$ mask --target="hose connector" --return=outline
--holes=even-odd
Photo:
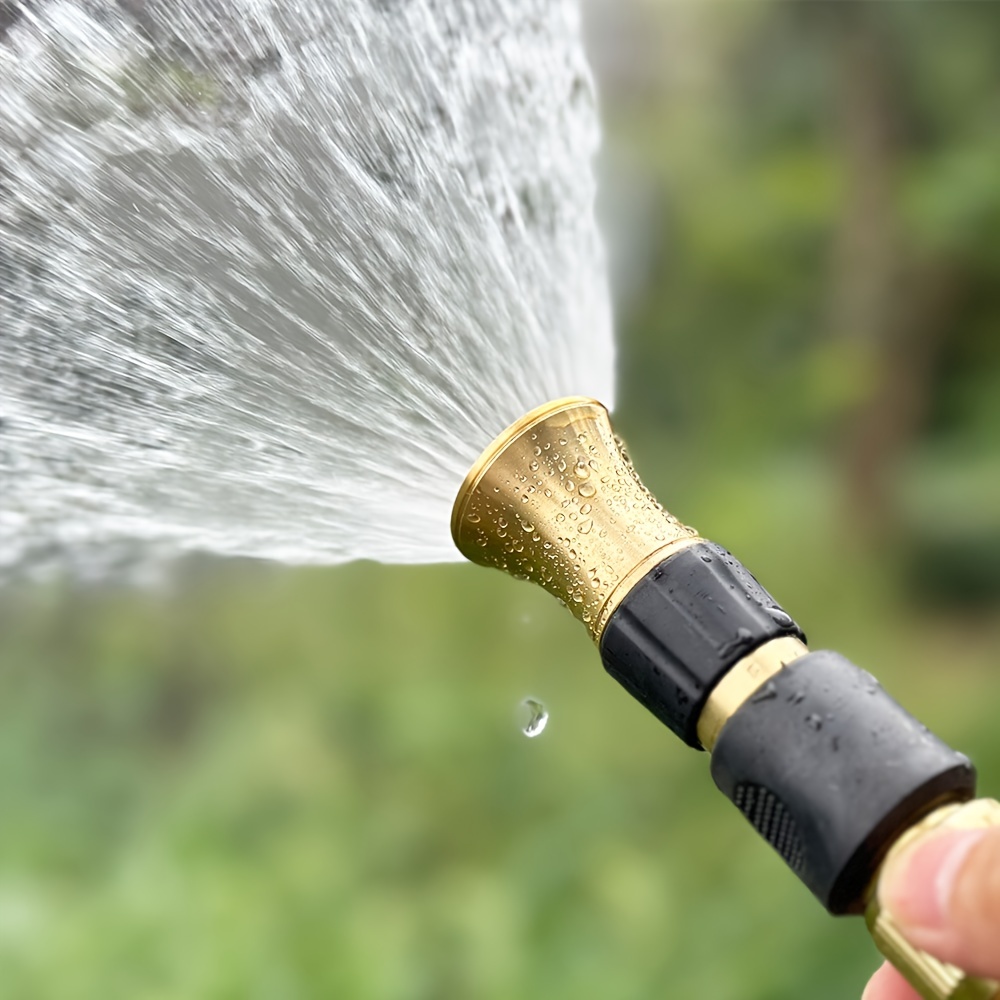
[[[920,994],[923,1000],[996,1000],[1000,995],[1000,985],[997,981],[973,977],[956,967],[936,959],[911,945],[902,934],[889,914],[881,909],[874,885],[865,916],[869,931],[878,949]],[[955,829],[978,829],[1000,826],[1000,803],[991,799],[978,799],[962,804],[950,804],[932,812],[900,837],[887,854],[886,863],[917,839],[934,830]]]

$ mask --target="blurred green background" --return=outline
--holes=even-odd
[[[857,996],[877,958],[859,921],[830,919],[710,784],[707,756],[687,750],[605,676],[583,630],[543,592],[473,566],[401,567],[357,564],[316,571],[193,559],[160,591],[62,583],[0,591],[0,997],[30,1000],[225,1000],[518,998],[841,998]],[[586,16],[606,124],[604,205],[615,251],[621,351],[619,426],[648,485],[684,519],[735,551],[806,627],[814,647],[833,646],[876,673],[907,707],[978,763],[984,793],[1000,794],[1000,140],[1000,4],[763,2],[665,4],[590,0]],[[542,698],[553,714],[543,737],[520,735],[515,709],[526,694]]]

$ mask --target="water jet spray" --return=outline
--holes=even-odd
[[[966,757],[948,747],[894,701],[871,675],[833,651],[810,651],[800,626],[731,554],[670,515],[642,484],[612,428],[607,410],[594,399],[570,396],[531,410],[494,440],[468,472],[454,503],[451,526],[455,544],[469,560],[539,584],[561,601],[588,629],[608,673],[688,745],[712,752],[711,773],[717,785],[832,915],[863,914],[877,946],[927,1000],[995,1000],[1000,984],[970,976],[913,948],[878,904],[875,888],[886,859],[919,833],[937,827],[975,828],[1000,824],[1000,802],[975,798],[975,771]]]

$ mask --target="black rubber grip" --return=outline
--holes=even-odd
[[[940,804],[971,799],[975,793],[975,772],[968,759],[941,742],[885,692],[873,677],[834,652],[811,653],[787,666],[738,709],[724,726],[712,754],[711,771],[716,783],[832,914],[859,913],[864,910],[867,888],[887,850],[903,831]]]
[[[690,746],[702,749],[696,733],[697,720],[713,687],[738,660],[769,640],[783,635],[805,638],[798,626],[732,555],[715,543],[701,542],[668,557],[632,588],[610,619],[601,637],[600,650],[604,666],[629,692]]]

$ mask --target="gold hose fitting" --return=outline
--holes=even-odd
[[[917,991],[924,1000],[997,1000],[1000,996],[1000,982],[970,976],[957,967],[940,961],[913,947],[903,936],[889,914],[879,907],[876,889],[873,885],[871,901],[866,911],[866,923],[878,949]],[[948,805],[933,812],[899,838],[887,854],[886,862],[919,838],[934,830],[955,829],[977,829],[1000,826],[1000,803],[990,799],[979,799],[968,803]]]
[[[501,569],[515,577],[536,582],[566,605],[598,643],[606,623],[633,585],[668,555],[700,540],[696,532],[665,511],[640,481],[612,429],[607,409],[597,401],[583,397],[569,397],[541,405],[510,426],[487,448],[465,478],[454,505],[451,526],[453,539],[464,556],[474,563]]]

